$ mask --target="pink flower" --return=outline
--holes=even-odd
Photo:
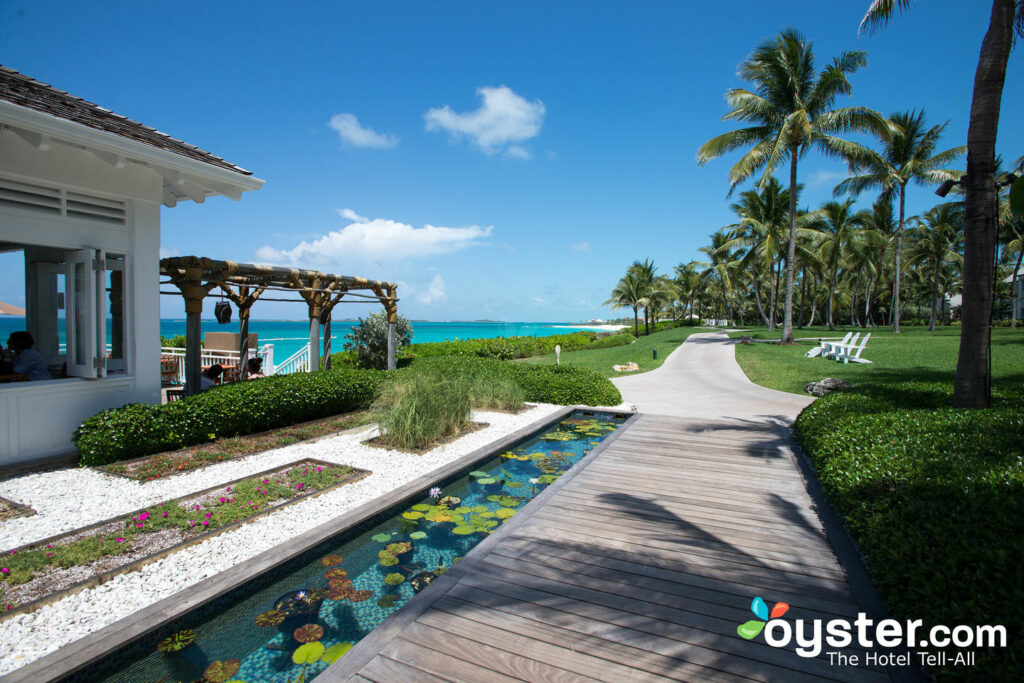
[[[195,504],[195,509],[197,510],[201,509],[201,506],[197,504],[196,506]]]
[[[269,480],[267,479],[265,479],[261,482],[265,485],[269,483]]]
[[[195,525],[195,524],[194,520],[189,520],[190,527],[194,527]]]
[[[231,487],[229,485],[226,489],[226,492],[230,493],[229,492],[231,491]]]
[[[320,467],[317,467],[317,472],[323,471],[321,470],[324,468]]]
[[[165,511],[162,515],[163,518],[166,518],[168,515],[167,511],[166,513]]]
[[[140,522],[139,524],[138,522],[136,526],[139,528],[143,528],[144,524]]]
[[[0,568],[0,573],[7,574],[10,572],[10,569],[6,567],[2,567],[4,568]]]
[[[48,549],[53,547],[52,545],[48,545],[46,546]]]
[[[46,553],[46,556],[49,557],[54,555],[53,551],[48,553]]]
[[[17,553],[17,550],[12,550],[11,553],[13,555]]]
[[[147,512],[143,512],[138,517],[139,521],[143,521],[149,518],[151,513]]]
[[[217,500],[221,503],[225,503],[227,500],[226,498],[222,497],[221,497]]]
[[[116,539],[117,543],[122,543],[126,540],[123,538],[119,537]]]
[[[303,486],[303,484],[301,483],[297,485],[296,490],[301,490]]]
[[[203,521],[202,524],[203,526],[207,526],[209,525],[209,521]]]

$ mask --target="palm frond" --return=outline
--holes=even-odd
[[[873,0],[867,12],[862,20],[858,30],[859,35],[872,32],[887,25],[890,19],[897,8],[902,12],[906,10],[910,4],[910,0]]]
[[[698,164],[702,165],[731,151],[753,144],[757,144],[771,134],[771,129],[761,126],[733,130],[715,137],[703,144],[698,150],[696,157]]]

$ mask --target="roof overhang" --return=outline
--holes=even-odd
[[[243,192],[259,190],[263,185],[265,180],[221,168],[112,133],[95,129],[81,124],[0,100],[0,126],[15,133],[44,152],[52,144],[62,144],[86,150],[115,167],[122,168],[129,164],[135,164],[152,169],[163,177],[163,205],[173,207],[180,201],[191,200],[201,204],[207,197],[225,196],[238,201]]]

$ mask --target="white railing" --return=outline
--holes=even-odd
[[[279,365],[271,372],[265,372],[268,376],[272,374],[291,374],[301,372],[308,372],[310,367],[310,348],[308,343],[293,354]]]
[[[201,349],[201,366],[206,367],[216,364],[238,367],[240,354],[238,350],[213,350]],[[176,382],[180,384],[185,384],[185,349],[177,347],[161,347],[162,362],[173,359],[177,366]],[[266,344],[256,349],[249,349],[249,358],[258,357],[263,360],[262,368],[265,375],[276,374],[280,370],[274,367],[273,360],[274,344]]]

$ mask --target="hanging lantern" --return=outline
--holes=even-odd
[[[214,312],[216,320],[221,324],[231,323],[232,311],[230,303],[226,301],[218,301],[215,306]]]

